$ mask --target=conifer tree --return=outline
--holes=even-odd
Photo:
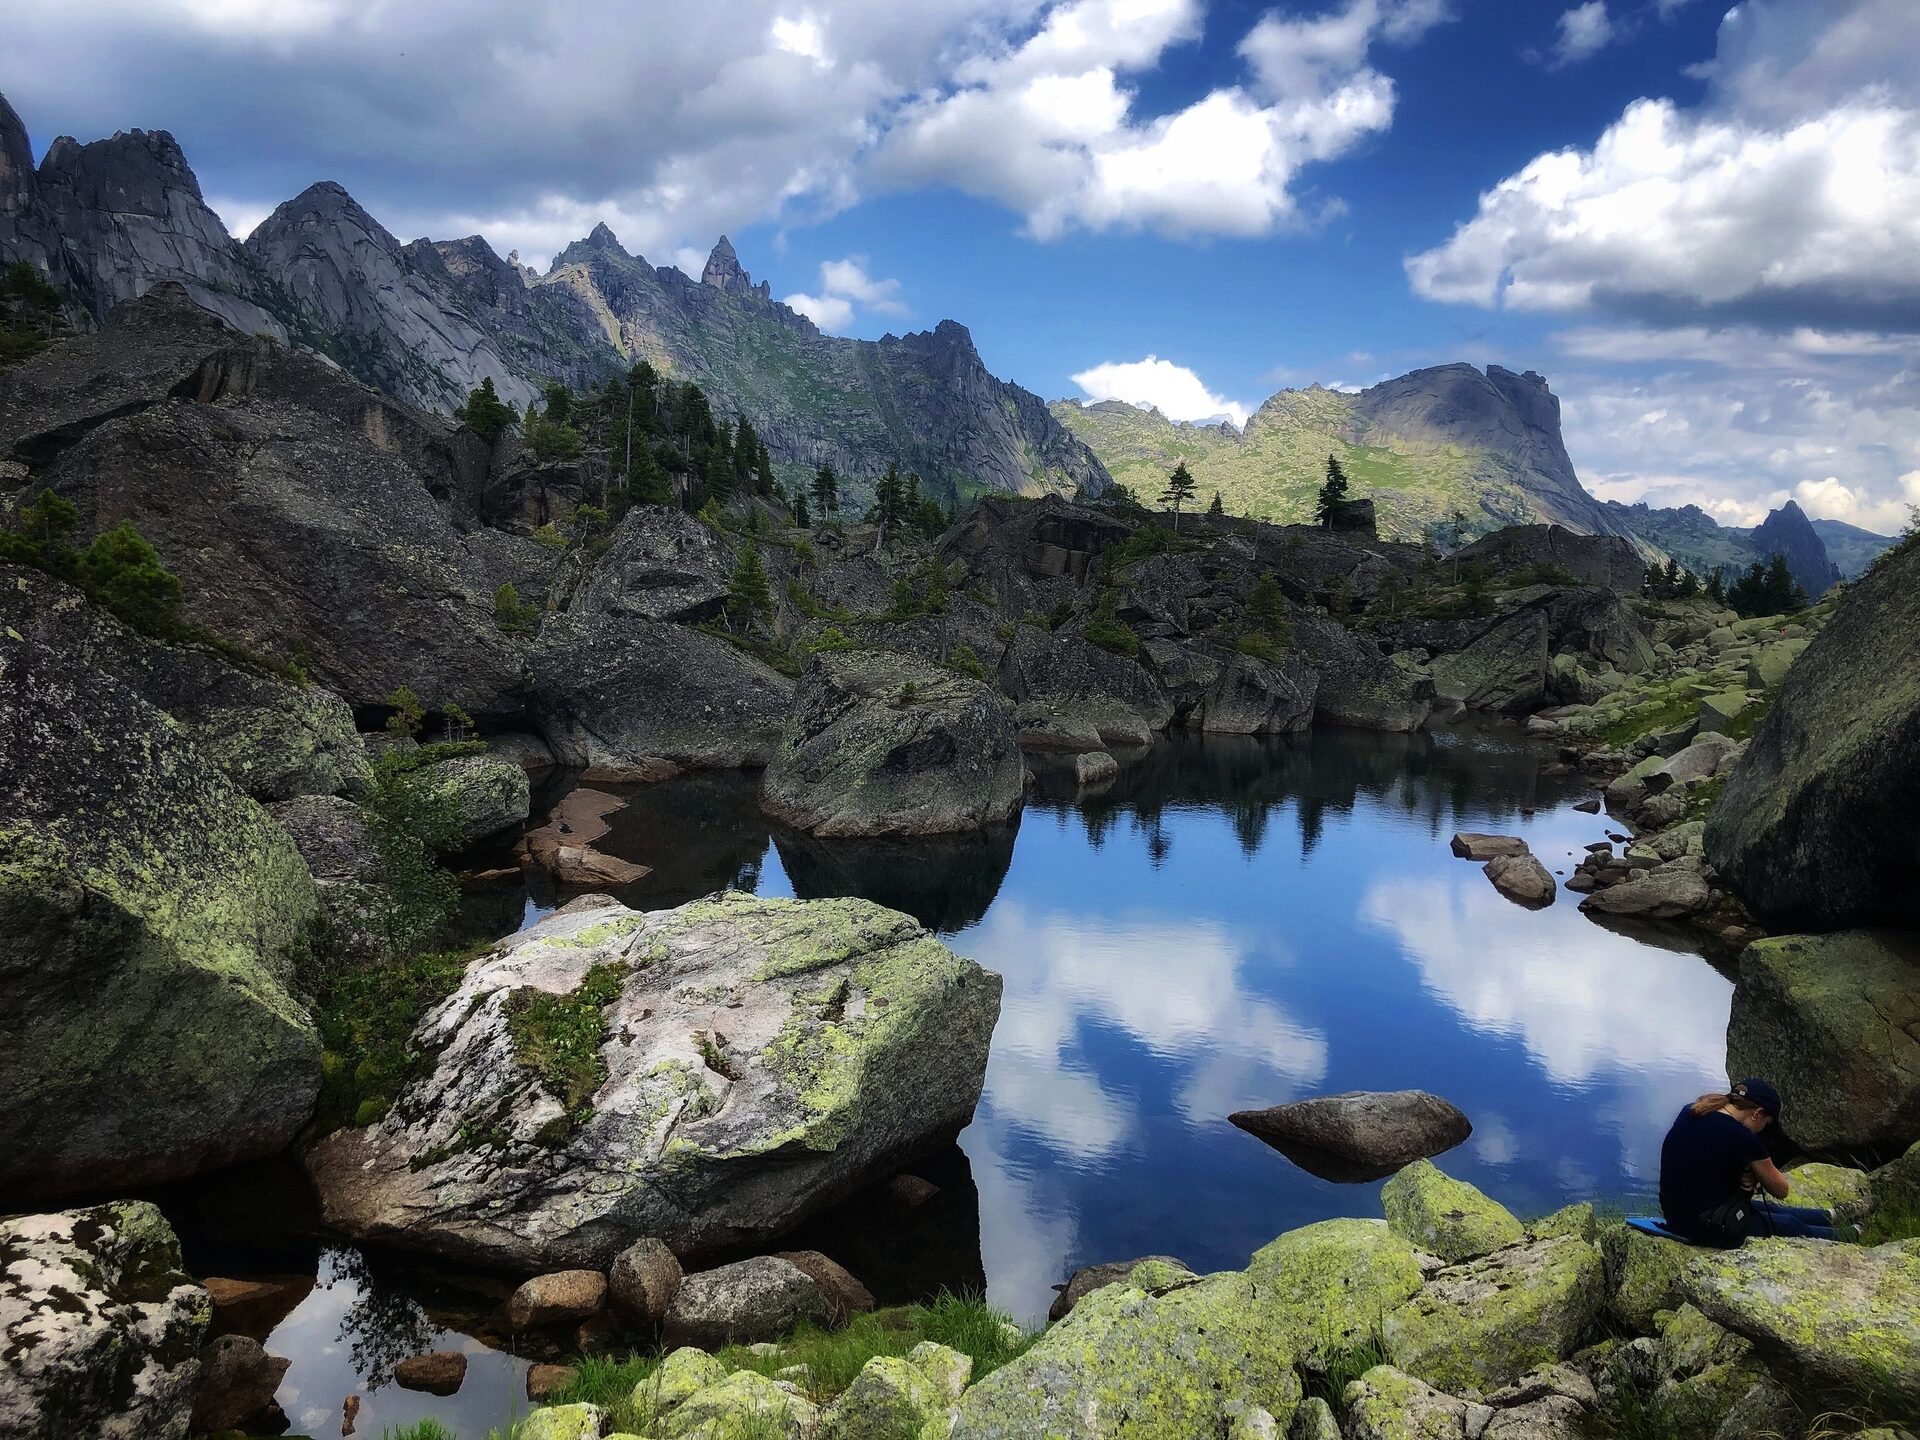
[[[455,412],[455,418],[489,444],[497,442],[501,436],[518,425],[519,419],[514,407],[499,398],[491,377],[484,377],[480,385],[470,393],[466,400]]]
[[[812,482],[812,495],[816,516],[822,521],[839,510],[838,478],[830,464],[821,464]]]
[[[749,542],[743,549],[730,579],[727,603],[728,612],[750,629],[757,620],[771,615],[773,608],[771,589],[758,546]]]
[[[1342,466],[1336,455],[1329,453],[1327,460],[1326,478],[1318,494],[1316,514],[1321,525],[1330,526],[1334,515],[1340,504],[1346,500],[1349,489],[1349,482]]]
[[[1216,490],[1208,508],[1208,518],[1218,519],[1224,517],[1224,508],[1220,492]]]
[[[1181,506],[1194,495],[1197,487],[1184,462],[1180,462],[1170,474],[1166,489],[1160,498],[1162,504],[1171,503],[1174,516],[1174,530],[1178,533]]]
[[[793,510],[796,526],[802,530],[810,528],[810,519],[807,502],[807,495],[805,489],[796,489],[793,496]]]

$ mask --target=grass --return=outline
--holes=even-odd
[[[1393,1363],[1383,1332],[1378,1326],[1366,1336],[1341,1344],[1329,1342],[1324,1348],[1324,1360],[1319,1368],[1307,1376],[1306,1395],[1323,1398],[1344,1426],[1348,1408],[1345,1396],[1348,1386],[1376,1367]]]
[[[314,1010],[323,1046],[323,1082],[317,1114],[323,1133],[349,1124],[361,1126],[379,1121],[404,1082],[423,1072],[433,1057],[411,1045],[413,1033],[428,1010],[456,988],[478,950],[425,954],[359,968],[301,977],[315,998]]]
[[[1140,653],[1141,643],[1138,637],[1123,624],[1110,619],[1096,618],[1088,621],[1083,628],[1084,638],[1090,643],[1104,650],[1127,657],[1135,657]]]
[[[617,998],[630,967],[620,963],[607,963],[590,967],[577,990],[565,995],[527,989],[514,991],[506,1003],[507,1026],[516,1062],[564,1106],[570,1121],[577,1121],[588,1110],[607,1073],[600,1051],[606,1040],[605,1008]]]
[[[457,1440],[455,1433],[439,1421],[430,1417],[396,1428],[382,1428],[382,1440]]]

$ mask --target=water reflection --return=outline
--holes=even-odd
[[[991,908],[1012,860],[1019,825],[1015,823],[965,835],[925,837],[911,841],[891,840],[825,839],[783,829],[774,836],[779,858],[795,894],[803,898],[859,896],[910,914],[926,928],[948,935],[979,923]]]

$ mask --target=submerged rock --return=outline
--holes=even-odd
[[[1424,1158],[1407,1166],[1383,1187],[1381,1196],[1390,1227],[1418,1248],[1451,1263],[1479,1256],[1525,1239],[1525,1228],[1509,1211],[1471,1185],[1448,1176]]]
[[[0,1188],[17,1200],[150,1183],[277,1152],[312,1113],[320,1082],[320,1049],[311,1021],[289,992],[294,954],[318,908],[313,881],[286,833],[187,739],[175,723],[124,686],[0,627],[0,982],[8,995],[0,1019]]]
[[[1364,1169],[1369,1179],[1388,1174],[1411,1163],[1449,1150],[1469,1137],[1473,1128],[1465,1115],[1447,1101],[1423,1091],[1355,1092],[1314,1098],[1262,1110],[1237,1112],[1229,1116],[1230,1122],[1293,1158],[1294,1151],[1308,1151]]]
[[[292,1361],[268,1354],[256,1339],[231,1333],[214,1339],[201,1352],[199,1377],[190,1427],[195,1434],[229,1431],[276,1430],[285,1428],[286,1418],[273,1397]]]
[[[24,1440],[185,1440],[200,1372],[199,1353],[212,1310],[206,1295],[182,1271],[178,1240],[156,1208],[144,1202],[117,1202],[85,1209],[0,1219],[0,1434]]]
[[[932,834],[980,829],[1006,820],[1021,804],[1023,769],[1012,708],[984,684],[923,661],[881,651],[847,651],[817,656],[796,692],[792,714],[763,782],[762,805],[769,814],[797,828],[826,837]]]
[[[612,903],[575,903],[507,941],[471,967],[460,987],[422,1022],[416,1041],[437,1057],[432,1070],[403,1088],[378,1126],[330,1135],[306,1157],[330,1221],[356,1236],[512,1268],[604,1267],[639,1237],[656,1237],[683,1257],[767,1240],[861,1185],[879,1180],[964,1127],[977,1103],[1001,990],[999,977],[954,954],[905,916],[859,900],[785,901],[731,894],[644,916]],[[595,1053],[558,1066],[542,1035],[597,1024],[604,1039]]]
[[[1855,930],[1820,936],[1778,936],[1755,941],[1742,954],[1728,1030],[1728,1063],[1733,1074],[1769,1074],[1783,1096],[1782,1127],[1803,1147],[1818,1152],[1889,1149],[1911,1143],[1920,1132],[1920,941],[1896,932]]]

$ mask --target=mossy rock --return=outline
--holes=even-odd
[[[1867,1195],[1870,1179],[1866,1171],[1821,1162],[1796,1167],[1786,1172],[1791,1189],[1787,1203],[1797,1206],[1809,1206],[1830,1209],[1839,1204],[1859,1199]]]
[[[740,1432],[772,1440],[786,1440],[812,1434],[819,1418],[816,1406],[754,1371],[739,1371],[718,1383],[695,1392],[655,1425],[663,1440],[715,1440]]]
[[[728,1372],[723,1364],[705,1351],[692,1347],[680,1347],[670,1352],[651,1376],[636,1386],[633,1396],[635,1406],[660,1414],[672,1409],[691,1395],[725,1379]]]
[[[599,1407],[584,1403],[548,1407],[536,1410],[520,1423],[514,1440],[600,1440],[605,1415]]]
[[[1471,1185],[1448,1176],[1429,1161],[1421,1160],[1400,1170],[1381,1190],[1389,1226],[1414,1246],[1451,1263],[1473,1258],[1525,1239],[1525,1228],[1511,1213]]]
[[[899,1357],[879,1356],[870,1359],[821,1419],[819,1440],[894,1440],[900,1436],[917,1435],[947,1401],[940,1387],[920,1368]]]
[[[1303,1359],[1373,1335],[1387,1315],[1421,1289],[1422,1275],[1413,1246],[1379,1222],[1337,1218],[1286,1233],[1256,1252],[1246,1272],[1266,1325]]]
[[[1681,1242],[1651,1235],[1624,1224],[1615,1224],[1603,1228],[1599,1243],[1605,1262],[1609,1312],[1619,1325],[1640,1336],[1654,1333],[1658,1312],[1676,1310],[1682,1301],[1679,1279],[1697,1251]]]
[[[1661,1440],[1715,1440],[1738,1404],[1758,1385],[1767,1378],[1764,1371],[1748,1359],[1713,1364],[1695,1374],[1662,1382],[1652,1395],[1648,1409]]]
[[[936,1342],[925,1341],[917,1344],[907,1353],[906,1360],[929,1379],[945,1402],[956,1402],[964,1393],[972,1377],[973,1359],[966,1354]]]
[[[1451,1394],[1484,1395],[1514,1382],[1531,1370],[1569,1356],[1589,1339],[1606,1302],[1604,1268],[1596,1248],[1578,1239],[1563,1237],[1517,1245],[1438,1273],[1412,1299],[1387,1316],[1384,1329],[1388,1352],[1397,1367]]]
[[[1598,1238],[1600,1226],[1596,1210],[1592,1202],[1579,1202],[1564,1207],[1526,1225],[1528,1239],[1545,1239],[1563,1236],[1573,1236],[1591,1242]]]

